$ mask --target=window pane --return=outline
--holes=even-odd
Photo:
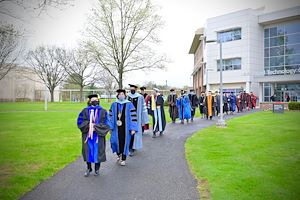
[[[266,49],[267,46],[268,48],[270,44],[269,43],[269,38],[268,38],[264,40],[264,45]]]
[[[264,88],[264,95],[266,96],[270,96],[269,88]]]
[[[293,44],[300,43],[300,33],[296,34],[286,36],[286,44]]]
[[[290,56],[285,56],[285,64],[288,65],[300,64],[300,56],[298,55],[288,55]]]
[[[270,60],[270,66],[278,66],[283,65],[284,61],[284,57],[283,56],[279,56],[277,57],[271,57]]]
[[[278,56],[283,55],[284,51],[284,47],[282,46],[278,47],[276,47],[270,48],[270,56]]]
[[[288,24],[285,26],[285,30],[286,34],[288,34],[300,32],[300,22],[295,22],[297,23],[292,23]]]
[[[287,45],[285,48],[285,53],[288,54],[300,54],[300,44],[295,44],[297,45]]]
[[[239,28],[240,29],[229,30],[231,31],[218,32],[217,37],[219,38],[217,39],[223,42],[237,40],[241,39],[241,29]]]
[[[270,28],[270,37],[278,36],[277,35],[277,27],[272,27],[274,28]]]
[[[265,58],[264,60],[264,64],[265,68],[267,66],[269,66],[269,58]]]
[[[264,57],[269,57],[270,56],[269,52],[269,48],[268,48],[264,50]]]
[[[264,32],[264,38],[268,38],[269,36],[269,29],[265,29]]]
[[[284,37],[282,36],[278,37],[272,38],[270,40],[270,46],[279,46],[284,44]]]
[[[282,26],[278,26],[277,29],[277,35],[279,36],[280,35],[284,35],[284,27]]]

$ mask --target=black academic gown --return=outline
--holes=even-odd
[[[156,106],[155,108],[152,108],[152,95],[150,98],[148,105],[150,112],[151,115],[153,120],[153,130],[154,132],[158,132],[158,131],[162,132],[165,130],[166,122],[165,114],[164,109],[164,100],[162,95],[159,95],[154,98],[154,99]]]
[[[191,111],[192,119],[195,115],[195,112],[198,105],[198,99],[196,95],[197,94],[188,94],[190,101],[192,110]]]
[[[94,163],[105,162],[106,160],[106,155],[105,151],[106,147],[106,142],[105,138],[106,134],[110,131],[110,128],[108,124],[108,118],[106,110],[99,106],[97,106],[97,109],[100,108],[98,114],[98,120],[96,120],[96,123],[94,127],[95,129],[93,133],[96,133],[98,149],[98,156],[96,160],[97,161],[93,161]],[[88,107],[83,109],[81,113],[79,115],[77,121],[77,125],[80,130],[81,130],[82,134],[82,152],[83,160],[87,162],[90,162],[89,158],[91,154],[88,144],[86,140],[88,136],[89,128],[89,113],[92,108],[92,106],[88,106]]]
[[[170,117],[172,120],[173,121],[177,120],[175,119],[178,118],[178,111],[176,106],[176,102],[177,96],[176,94],[170,94],[168,97],[167,102],[168,100],[169,110]]]

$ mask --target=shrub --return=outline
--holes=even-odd
[[[291,110],[300,110],[300,102],[289,102],[288,105],[288,109]]]

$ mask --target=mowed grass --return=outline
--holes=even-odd
[[[300,112],[286,112],[283,114],[274,114],[271,112],[259,112],[237,118],[228,120],[228,128],[222,129],[214,127],[207,128],[200,131],[187,140],[185,145],[186,149],[186,156],[192,171],[198,180],[200,196],[204,199],[230,199],[245,200],[265,199],[280,200],[284,199],[295,200],[300,198]]]
[[[69,102],[53,103],[48,103],[48,112],[43,111],[44,107],[43,102],[34,103],[28,102],[20,102],[16,103],[0,103],[0,125],[1,129],[0,134],[0,149],[1,153],[0,162],[0,199],[17,199],[23,194],[29,191],[35,186],[42,181],[53,175],[71,162],[77,159],[81,154],[81,134],[76,124],[77,117],[79,113],[86,105],[86,103],[73,103]],[[101,105],[108,110],[111,103],[101,99]],[[171,122],[168,112],[168,108],[165,107],[167,122]],[[199,117],[199,110],[197,115]],[[150,124],[152,124],[151,117]]]

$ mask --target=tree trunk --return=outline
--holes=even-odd
[[[80,100],[78,101],[82,102],[83,100],[83,86],[81,84],[80,89]]]
[[[54,89],[50,89],[51,102],[54,102]]]
[[[119,72],[119,82],[118,80],[119,89],[123,89],[123,73],[121,72]]]

